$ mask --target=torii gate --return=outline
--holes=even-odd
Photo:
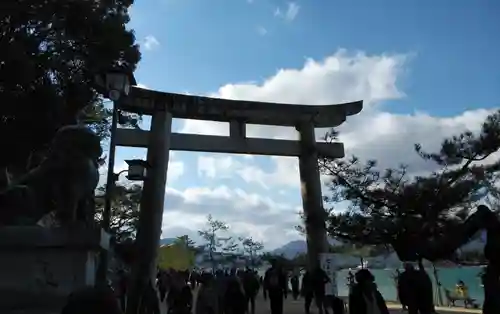
[[[170,150],[243,154],[287,156],[299,156],[299,167],[302,191],[303,207],[306,220],[307,245],[309,263],[314,267],[319,259],[319,254],[325,251],[327,244],[320,176],[318,166],[318,153],[333,158],[344,158],[344,148],[342,143],[326,143],[316,142],[314,129],[319,128],[337,127],[345,121],[347,116],[358,114],[364,105],[361,101],[336,105],[316,106],[230,100],[168,93],[132,87],[129,96],[120,100],[117,106],[120,110],[153,116],[150,131],[131,129],[117,129],[115,136],[116,146],[141,147],[147,148],[148,175],[144,183],[139,225],[136,242],[140,253],[132,274],[138,283],[145,278],[154,278],[157,254],[161,232],[165,190]],[[173,118],[205,120],[230,123],[230,136],[201,135],[173,133],[171,129]],[[246,124],[254,124],[295,127],[300,135],[300,141],[253,138],[246,138]],[[138,300],[131,300],[131,311]]]

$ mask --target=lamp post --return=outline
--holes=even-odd
[[[128,96],[131,85],[136,85],[135,79],[132,73],[124,71],[120,69],[112,69],[104,74],[96,76],[95,80],[97,85],[98,91],[100,90],[103,95],[112,101],[112,120],[110,134],[109,154],[106,186],[104,210],[103,212],[102,227],[108,233],[110,229],[110,224],[111,202],[115,181],[114,169],[116,144],[115,143],[115,137],[118,121],[118,111],[116,103],[120,98]],[[106,283],[108,264],[108,254],[103,254],[100,259],[100,263],[97,272],[97,281],[101,283]]]
[[[129,181],[144,181],[147,176],[147,172],[150,167],[146,160],[139,159],[134,159],[130,160],[125,160],[126,164],[128,165],[128,169],[121,170],[120,172],[112,174],[113,178],[113,186],[116,186],[116,182],[119,180],[119,176],[124,173],[129,173],[126,177]]]

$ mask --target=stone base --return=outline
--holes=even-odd
[[[59,228],[48,229],[37,226],[0,227],[0,313],[7,313],[35,309],[39,311],[48,310],[59,310],[70,293],[85,286],[93,286],[95,282],[95,276],[98,255],[104,250],[108,250],[110,237],[101,228],[88,228],[78,225]]]

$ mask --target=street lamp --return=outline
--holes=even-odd
[[[123,69],[117,68],[113,68],[105,73],[96,75],[95,80],[97,87],[98,92],[102,93],[105,97],[113,101],[117,101],[122,95],[127,96],[130,91],[130,87],[137,84],[135,78],[132,73]]]
[[[144,181],[147,177],[148,170],[150,167],[147,161],[146,161],[139,159],[135,159],[131,160],[125,160],[129,167],[127,171],[128,172],[127,179],[131,181]]]
[[[119,180],[119,176],[124,173],[129,173],[126,177],[129,181],[144,181],[147,176],[147,170],[149,169],[149,165],[147,161],[139,159],[135,159],[131,160],[125,160],[128,166],[128,169],[124,169],[117,173],[113,173],[113,181],[115,184]]]
[[[112,100],[112,121],[110,133],[109,158],[108,163],[107,177],[104,209],[103,213],[102,228],[109,233],[110,225],[111,200],[115,183],[114,178],[115,153],[116,147],[115,140],[115,136],[118,120],[118,111],[116,103],[120,98],[128,96],[131,85],[136,85],[136,81],[132,72],[122,68],[113,68],[106,72],[95,77],[96,89],[106,97]],[[100,260],[101,262],[98,269],[97,279],[102,282],[106,282],[108,263],[108,256],[105,254]]]

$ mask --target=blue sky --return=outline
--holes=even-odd
[[[135,74],[140,85],[156,90],[219,96],[228,98],[318,104],[365,99],[365,109],[359,116],[348,120],[340,129],[347,154],[355,153],[363,158],[378,158],[387,167],[403,161],[413,164],[414,171],[424,171],[426,166],[412,156],[412,144],[417,141],[434,149],[444,137],[466,129],[475,130],[488,113],[500,104],[500,44],[497,38],[500,31],[500,5],[499,1],[431,0],[408,1],[306,0],[297,1],[241,0],[137,0],[132,9],[130,27],[134,29],[143,54],[142,60]],[[187,234],[194,235],[209,212],[231,224],[233,233],[252,236],[265,241],[269,248],[300,238],[293,230],[301,203],[295,161],[290,159],[174,152],[171,162],[163,226],[164,236]],[[194,133],[219,134],[226,132],[223,126],[202,122],[176,121],[174,128],[178,131]],[[256,136],[289,138],[294,136],[292,130],[257,127],[248,132]],[[118,167],[123,167],[123,159],[144,155],[144,151],[120,148],[118,154]]]

